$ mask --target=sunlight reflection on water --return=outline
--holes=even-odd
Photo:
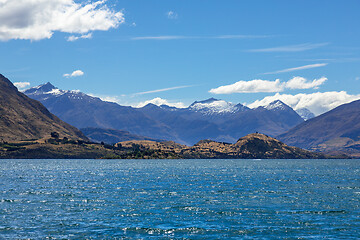
[[[189,238],[193,239],[214,238],[337,238],[356,239],[360,234],[360,194],[359,160],[154,160],[0,160],[0,217],[0,238],[93,238],[167,238],[176,239]]]

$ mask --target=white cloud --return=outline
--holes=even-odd
[[[314,79],[314,80],[310,82],[305,79],[306,78],[300,77],[295,77],[286,82],[285,84],[286,88],[293,89],[309,89],[313,88],[316,89],[326,81],[327,81],[327,78],[323,77],[319,79]]]
[[[143,107],[150,103],[151,103],[158,106],[165,105],[180,108],[185,108],[187,107],[183,102],[171,101],[157,97],[150,100],[142,101],[144,102],[132,101],[128,102],[129,98],[128,95],[117,95],[119,96],[113,95],[104,95],[94,94],[90,93],[89,96],[96,97],[100,98],[103,101],[109,102],[116,103],[123,106],[129,106],[137,108]]]
[[[286,82],[281,82],[278,78],[274,81],[265,80],[257,79],[249,81],[239,81],[233,84],[221,86],[210,90],[209,92],[215,94],[221,94],[244,93],[248,93],[269,92],[281,92],[287,89],[308,89],[313,88],[317,89],[321,85],[328,79],[324,77],[319,79],[315,79],[311,82],[304,78],[300,77],[295,77]]]
[[[151,103],[158,106],[165,105],[180,108],[184,108],[186,107],[184,103],[180,102],[169,102],[168,100],[157,97],[158,98],[156,98],[142,102],[140,102],[137,106],[138,108],[143,107],[150,103]]]
[[[83,76],[84,74],[84,72],[80,70],[76,70],[74,71],[70,74],[66,73],[68,74],[63,74],[63,77],[70,78],[70,77],[74,77]]]
[[[189,38],[191,37],[179,36],[171,35],[173,36],[151,36],[135,37],[131,38],[131,40],[175,40]]]
[[[67,41],[75,41],[79,39],[91,39],[92,37],[92,33],[88,33],[88,34],[78,36],[72,35],[68,37],[67,36]]]
[[[172,35],[164,35],[160,36],[146,36],[136,37],[132,37],[131,40],[171,40],[190,39],[247,39],[266,38],[270,37],[272,36],[264,35],[228,35],[208,36],[190,36]]]
[[[248,50],[248,52],[299,52],[313,49],[321,47],[330,44],[328,43],[322,43],[316,44],[306,43],[304,44],[293,45],[287,46],[283,46],[270,48],[254,49]]]
[[[257,79],[249,81],[239,81],[233,84],[217,87],[219,88],[212,89],[209,91],[210,93],[219,94],[243,93],[267,92],[279,92],[283,90],[283,87],[279,79],[272,81]]]
[[[30,86],[30,83],[28,82],[15,82],[14,85],[19,89],[23,89]]]
[[[115,96],[105,96],[101,97],[98,97],[102,100],[108,102],[119,103],[120,101],[119,97]]]
[[[276,100],[281,100],[286,104],[290,106],[295,110],[303,108],[307,108],[316,115],[318,115],[330,110],[340,105],[354,101],[360,99],[360,95],[353,95],[349,94],[345,91],[335,92],[319,92],[308,94],[303,93],[294,95],[286,94],[281,94],[277,93],[273,96],[268,96],[260,100],[256,100],[256,101],[248,105],[249,108],[255,108],[260,106],[264,106]]]
[[[124,22],[124,15],[121,11],[117,12],[111,9],[105,4],[106,0],[97,1],[95,2],[77,3],[73,0],[0,0],[0,40],[20,39],[37,40],[51,38],[55,31],[76,34],[86,34],[93,31],[100,30],[106,31],[112,28],[116,28],[120,24]]]
[[[176,12],[172,11],[168,11],[166,14],[166,16],[170,19],[177,19],[178,18],[178,14]]]
[[[266,35],[221,35],[219,36],[210,37],[210,38],[221,39],[250,39],[263,38],[267,38],[272,36]]]
[[[103,101],[109,102],[116,103],[123,105],[124,105],[122,99],[120,98],[124,96],[108,95],[99,94],[89,93],[85,93],[88,95],[92,97],[99,98]]]
[[[290,72],[295,71],[308,69],[322,67],[328,65],[327,63],[319,63],[317,64],[313,64],[297,67],[285,69],[273,72],[263,73],[264,74],[275,74],[279,73]]]
[[[191,87],[194,85],[188,85],[186,86],[179,86],[167,88],[160,89],[148,91],[136,93],[132,95],[139,95],[148,94],[161,92],[173,90],[185,88]]]

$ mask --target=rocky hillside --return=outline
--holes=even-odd
[[[0,158],[19,158],[23,159],[36,158],[61,158],[78,159],[82,158],[89,159],[101,158],[122,159],[207,159],[211,158],[224,159],[228,158],[235,159],[262,159],[266,158],[271,159],[275,158],[278,159],[300,158],[304,159],[321,158],[335,158],[331,156],[307,151],[294,147],[290,147],[282,143],[277,140],[262,134],[251,134],[240,139],[234,144],[204,140],[199,141],[198,143],[191,147],[179,144],[172,141],[163,142],[159,142],[147,140],[129,141],[122,142],[115,145],[103,144],[79,140],[70,140],[66,138],[51,138],[34,141],[20,141],[13,143],[0,143]],[[336,156],[336,158],[347,158],[347,156],[343,155],[341,156]]]
[[[51,133],[54,132],[58,133],[60,137],[66,137],[70,139],[87,139],[79,130],[64,122],[49,112],[41,103],[30,98],[17,90],[17,89],[7,78],[0,74],[0,142],[9,141],[15,141],[29,139],[37,139],[46,137],[50,137]]]
[[[213,158],[256,159],[260,158],[273,159],[301,159],[324,158],[329,158],[325,155],[308,151],[295,147],[291,147],[275,139],[265,135],[257,133],[253,133],[241,138],[234,144],[213,141],[211,140],[202,140],[193,146],[190,147],[170,141],[166,142],[142,141],[131,141],[121,142],[116,145],[119,147],[136,147],[140,150],[168,152],[170,154],[179,156],[179,158]]]

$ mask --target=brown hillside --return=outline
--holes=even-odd
[[[258,133],[254,133],[241,138],[234,144],[213,141],[211,140],[202,140],[193,146],[190,147],[172,142],[137,141],[118,142],[117,146],[128,147],[136,147],[140,150],[147,150],[162,151],[176,154],[181,158],[256,158],[265,158],[269,159],[273,158],[292,159],[326,158],[330,157],[323,154],[315,153],[298,148],[289,146],[271,137]]]
[[[87,139],[78,129],[62,121],[57,117],[49,112],[41,103],[28,97],[22,93],[20,93],[14,85],[6,78],[0,74],[0,141],[16,141],[30,139],[38,139],[50,136],[51,132],[58,132],[60,137],[66,137],[72,139]]]

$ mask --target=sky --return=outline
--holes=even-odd
[[[76,90],[124,105],[141,106],[147,103],[166,104],[183,108],[197,100],[214,98],[255,107],[280,99],[295,109],[307,108],[318,115],[337,106],[360,98],[360,2],[356,0],[293,0],[140,0],[77,1],[70,0],[0,0],[0,73],[7,77],[21,90],[48,82],[63,90]]]

